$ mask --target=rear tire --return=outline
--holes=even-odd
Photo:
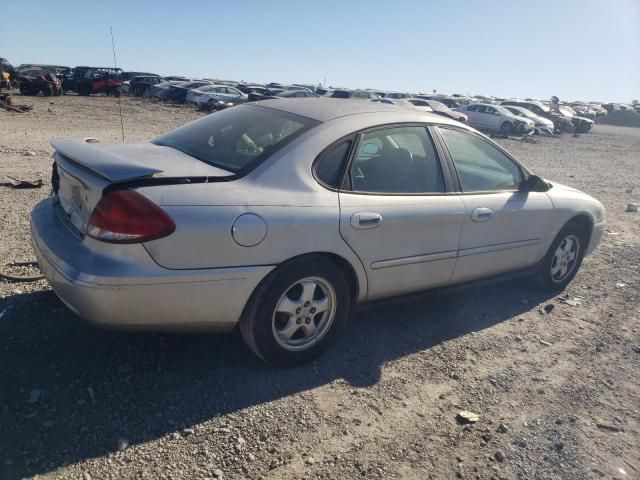
[[[349,314],[351,302],[351,289],[341,269],[330,261],[319,255],[309,255],[292,260],[277,268],[255,290],[244,311],[240,321],[240,329],[245,342],[254,353],[269,364],[280,367],[287,367],[302,364],[315,358],[326,349],[346,322]]]
[[[582,225],[575,221],[570,221],[562,228],[554,240],[545,256],[541,262],[536,277],[537,284],[540,289],[547,291],[559,291],[565,289],[567,285],[571,282],[577,273],[581,265],[587,245],[589,235]]]

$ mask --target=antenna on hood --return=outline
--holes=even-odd
[[[118,96],[119,110],[121,129],[122,140],[124,143],[125,137],[124,130],[123,115],[122,111],[121,94]],[[117,69],[116,53],[115,46],[113,31],[112,25],[110,29],[112,48],[113,54],[114,68]]]

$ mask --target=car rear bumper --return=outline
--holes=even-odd
[[[73,311],[87,321],[109,327],[154,330],[188,330],[229,331],[236,325],[245,305],[256,286],[275,267],[269,266],[253,266],[233,268],[185,270],[166,269],[154,263],[142,244],[113,246],[88,238],[81,238],[68,227],[59,213],[53,198],[49,198],[38,204],[32,212],[31,221],[32,242],[38,262],[46,278],[59,298]]]

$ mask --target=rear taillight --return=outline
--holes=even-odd
[[[148,241],[164,237],[172,233],[175,229],[175,223],[164,211],[152,202],[137,192],[128,190],[110,192],[103,196],[95,208],[90,218],[87,228],[87,235],[104,242],[128,244]]]

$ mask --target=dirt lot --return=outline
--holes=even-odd
[[[115,333],[91,328],[69,312],[42,281],[32,284],[0,284],[0,479],[29,477],[74,479],[177,478],[354,479],[402,478],[533,479],[640,478],[640,268],[640,214],[623,212],[628,202],[640,200],[640,129],[598,125],[590,135],[535,140],[536,144],[501,139],[502,144],[541,175],[580,188],[600,199],[608,209],[609,234],[564,294],[554,297],[540,295],[525,280],[437,297],[426,295],[359,308],[344,335],[323,357],[308,366],[287,370],[273,370],[257,360],[242,343],[240,336]],[[46,181],[44,189],[18,190],[0,186],[0,262],[32,259],[27,218],[32,207],[48,193],[52,136],[93,136],[105,141],[118,139],[121,131],[115,99],[70,97],[28,99],[36,108],[25,115],[0,112],[0,183],[5,175]],[[195,111],[123,99],[127,139],[147,139],[199,116]],[[459,425],[454,417],[463,408],[480,414],[480,420],[472,426]],[[543,309],[547,304],[556,307],[548,314]]]

